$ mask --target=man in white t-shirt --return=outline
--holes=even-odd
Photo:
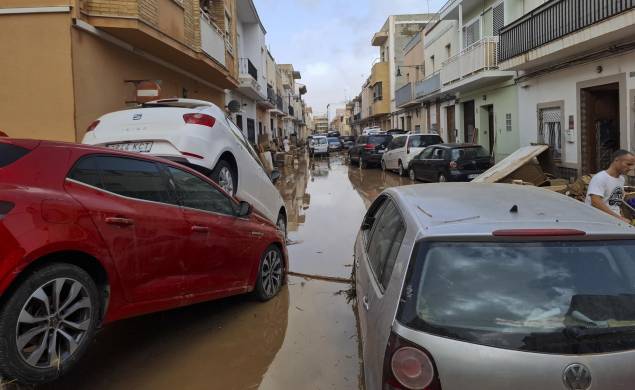
[[[592,179],[589,185],[586,198],[586,203],[592,206],[626,222],[631,222],[622,216],[620,206],[624,198],[625,193],[624,188],[625,180],[624,175],[631,171],[635,165],[635,157],[632,153],[625,150],[617,150],[612,157],[612,162],[608,169],[597,173]]]

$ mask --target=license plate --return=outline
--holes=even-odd
[[[130,152],[149,153],[152,148],[154,142],[136,142],[132,143],[121,143],[105,145],[109,148],[117,150]]]
[[[466,177],[469,179],[473,179],[479,176],[479,174],[471,174]]]
[[[380,154],[382,154],[386,151],[382,150],[378,150],[379,155]]]

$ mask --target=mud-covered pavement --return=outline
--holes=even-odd
[[[376,169],[362,170],[346,166],[343,155],[326,158],[299,158],[290,166],[285,167],[279,186],[289,210],[290,273],[289,283],[276,298],[266,303],[255,302],[247,297],[237,297],[131,319],[112,324],[101,331],[86,355],[73,371],[58,381],[37,389],[267,389],[361,389],[360,359],[354,306],[346,297],[352,270],[353,243],[366,208],[385,187],[410,184],[408,179]]]

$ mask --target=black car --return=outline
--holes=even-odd
[[[379,165],[381,161],[382,156],[391,140],[392,140],[392,136],[387,134],[379,134],[375,135],[364,135],[359,137],[353,147],[349,149],[348,155],[352,164],[356,164],[363,168],[367,168],[369,164]]]
[[[355,136],[342,136],[341,135],[340,140],[342,143],[344,148],[348,149],[352,148],[355,144],[356,138]]]
[[[429,146],[411,161],[408,169],[409,175],[412,180],[418,180],[430,182],[463,181],[470,181],[490,168],[494,164],[488,152],[482,146],[473,144],[439,144],[437,145]]]
[[[339,151],[343,149],[343,145],[339,137],[329,137],[327,138],[328,142],[328,151],[330,152],[335,151]]]

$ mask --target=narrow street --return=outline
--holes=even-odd
[[[259,303],[241,296],[121,321],[103,329],[75,370],[54,383],[38,387],[15,386],[19,389],[128,389],[132,388],[173,389],[361,389],[361,361],[358,349],[357,327],[354,308],[347,295],[351,273],[353,244],[362,218],[368,205],[385,187],[411,184],[408,179],[376,169],[363,170],[346,164],[344,154],[312,159],[304,156],[285,168],[279,186],[289,210],[290,272],[289,282],[277,297],[266,303]]]

